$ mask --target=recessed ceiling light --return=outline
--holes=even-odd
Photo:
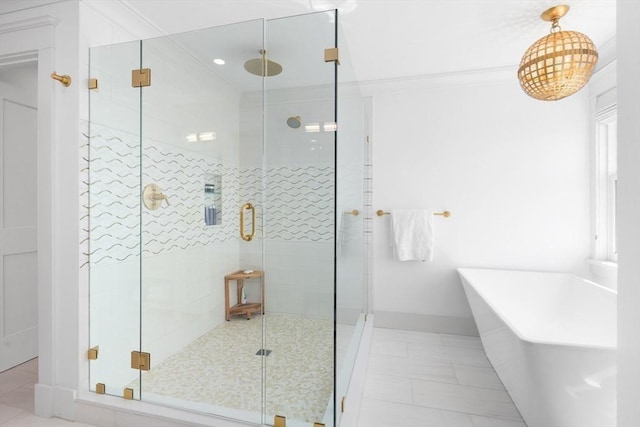
[[[213,62],[218,65],[224,65],[225,63],[225,61],[224,60],[219,58],[215,58],[214,60],[213,58]]]
[[[209,132],[200,132],[198,135],[198,140],[201,141],[211,141],[216,139],[216,135],[215,132],[211,131],[207,131]]]
[[[337,124],[334,122],[325,122],[323,125],[323,129],[325,132],[329,132],[336,131],[337,129]]]
[[[305,131],[308,132],[320,132],[320,124],[318,123],[308,123],[310,124],[305,125]]]
[[[207,131],[205,132],[193,133],[186,135],[186,142],[212,141],[216,139],[216,133],[213,131]]]

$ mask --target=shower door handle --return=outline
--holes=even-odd
[[[242,239],[246,241],[251,241],[255,235],[256,227],[256,218],[255,207],[251,203],[247,202],[241,207],[240,216],[240,234]],[[252,215],[251,231],[250,235],[245,233],[245,215],[247,210],[251,210]]]

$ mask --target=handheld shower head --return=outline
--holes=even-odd
[[[300,116],[291,116],[293,117],[289,117],[286,122],[289,127],[295,129],[299,128],[301,125],[301,120]]]

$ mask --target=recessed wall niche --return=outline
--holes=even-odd
[[[204,222],[206,226],[219,225],[221,224],[222,214],[222,177],[218,174],[205,174],[204,187]]]

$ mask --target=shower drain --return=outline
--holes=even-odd
[[[265,349],[261,349],[257,351],[256,355],[263,356],[267,357],[273,351],[271,350]]]

